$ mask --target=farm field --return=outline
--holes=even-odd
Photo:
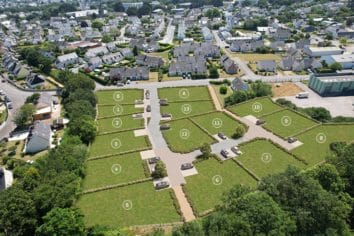
[[[248,115],[252,115],[258,118],[264,115],[274,112],[278,110],[283,110],[284,108],[279,105],[275,104],[270,98],[266,97],[262,98],[258,98],[251,100],[247,101],[247,102],[235,105],[228,107],[228,110],[237,115],[243,117]]]
[[[175,152],[184,153],[190,152],[199,148],[205,143],[211,144],[216,141],[203,131],[191,121],[187,119],[180,119],[182,120],[173,121],[168,123],[171,129],[163,131],[163,135],[171,150]]]
[[[215,113],[211,113],[199,116],[192,117],[191,119],[197,123],[213,135],[220,133],[218,132],[223,132],[224,134],[230,138],[234,133],[237,126],[242,125],[241,123],[224,113],[222,112],[213,112]]]
[[[318,163],[323,161],[330,153],[329,145],[333,142],[345,141],[346,142],[354,142],[354,124],[347,125],[343,124],[343,125],[337,124],[339,125],[322,125],[314,128],[306,132],[296,136],[303,144],[292,151],[297,155],[301,157],[307,161],[310,165],[314,165]]]
[[[267,122],[263,125],[266,129],[267,129],[276,134],[284,138],[289,137],[318,124],[314,121],[299,114],[290,110],[284,110],[265,116],[261,118]]]
[[[170,193],[171,190],[155,191],[155,190],[151,181],[130,185],[113,189],[82,195],[76,204],[76,207],[80,208],[85,216],[84,220],[87,227],[89,227],[97,224],[115,228],[118,226],[123,227],[135,225],[140,225],[164,223],[179,222],[180,218],[174,206]]]
[[[98,119],[106,117],[110,117],[120,115],[126,115],[138,113],[141,113],[145,110],[142,108],[135,108],[135,106],[133,105],[115,105],[101,106],[99,105],[97,109],[98,115],[97,117]]]
[[[214,105],[212,101],[194,101],[196,102],[187,101],[185,102],[181,102],[171,103],[170,102],[168,106],[161,106],[161,110],[160,108],[161,113],[171,113],[172,115],[172,119],[176,119],[193,116],[195,115],[202,114],[215,110]]]
[[[98,102],[96,103],[101,104],[109,104],[113,105],[118,103],[123,104],[134,104],[135,100],[142,99],[143,99],[144,93],[143,95],[143,90],[137,89],[122,89],[120,90],[102,90],[97,92],[96,94]]]
[[[144,119],[136,119],[131,116],[133,115],[129,115],[125,116],[121,116],[112,118],[108,118],[100,119],[97,121],[99,130],[99,132],[116,132],[124,130],[139,129],[144,128]]]
[[[256,140],[239,147],[243,154],[236,158],[239,161],[248,169],[258,176],[260,179],[270,174],[276,174],[285,171],[289,165],[295,166],[302,169],[307,166],[293,157],[284,151],[280,149],[270,142],[266,140]]]
[[[182,87],[166,88],[162,88],[158,90],[158,94],[160,99],[166,99],[170,102],[187,101],[196,101],[207,100],[211,100],[211,98],[207,87],[205,86],[197,86],[193,87]]]
[[[195,164],[198,174],[193,176],[186,177],[186,184],[184,187],[189,199],[190,199],[194,208],[199,214],[203,212],[214,208],[218,204],[220,203],[224,192],[229,191],[235,184],[243,184],[255,188],[257,183],[255,179],[240,167],[232,160],[224,161],[223,163],[219,163],[216,159],[212,158],[207,160],[199,162]]]
[[[146,178],[144,173],[143,162],[139,152],[127,154],[114,156],[107,158],[99,159],[95,160],[87,161],[86,166],[86,176],[83,182],[83,189],[92,189],[109,185],[119,184]]]
[[[101,135],[97,135],[90,148],[90,157],[95,157],[99,156],[117,154],[129,151],[144,149],[150,147],[151,145],[148,139],[148,136],[143,136],[135,137],[133,131],[127,131],[123,132]],[[117,142],[115,141],[120,140]]]

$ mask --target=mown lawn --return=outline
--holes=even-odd
[[[135,100],[142,99],[144,95],[144,91],[139,89],[121,89],[119,90],[101,90],[96,93],[98,104],[118,104],[116,103],[123,104],[134,104]],[[119,94],[121,95],[116,95]]]
[[[135,129],[139,129],[144,128],[144,119],[136,119],[131,116],[133,115],[129,115],[125,116],[120,116],[112,118],[99,119],[98,122],[97,120],[99,132],[113,132],[125,130]]]
[[[121,115],[125,115],[137,113],[141,113],[145,110],[142,108],[135,108],[135,106],[133,105],[119,105],[119,108],[115,107],[115,105],[101,106],[99,105],[97,110],[98,114],[98,119],[105,117],[109,117]],[[116,114],[114,110],[115,108],[117,113],[118,112],[120,113]]]
[[[215,110],[215,109],[214,105],[212,101],[194,101],[196,102],[187,101],[185,102],[181,102],[171,103],[170,102],[168,106],[161,106],[161,110],[160,108],[161,113],[171,113],[172,115],[172,119],[176,119],[181,118],[188,117],[200,114],[202,114]]]
[[[260,117],[266,114],[267,114],[280,110],[285,109],[279,105],[275,104],[270,98],[259,98],[257,99],[253,99],[241,104],[235,105],[228,107],[228,110],[239,116],[243,117],[248,115],[252,115],[259,118]]]
[[[272,144],[272,143],[266,140],[257,140],[246,144],[239,149],[244,153],[237,158],[243,165],[258,176],[258,177],[262,178],[270,174],[276,174],[284,171],[290,165],[295,166],[302,169],[306,167],[306,165]]]
[[[167,123],[170,125],[170,129],[163,131],[163,135],[170,148],[172,152],[187,153],[193,151],[200,148],[204,143],[211,144],[216,141],[204,132],[197,126],[187,119],[182,119],[180,120]],[[183,131],[187,130],[187,134]]]
[[[298,133],[317,124],[316,122],[303,116],[296,113],[290,110],[284,110],[279,112],[277,112],[263,117],[261,118],[267,122],[264,125],[264,127],[278,135],[285,138],[285,137],[289,137]]]
[[[231,189],[234,185],[241,184],[253,187],[256,187],[257,181],[240,167],[232,160],[224,161],[222,164],[213,158],[208,160],[196,163],[197,175],[186,177],[187,184],[185,186],[186,191],[196,211],[200,213],[213,208],[217,205],[221,203],[221,200],[224,193]]]
[[[85,178],[83,182],[83,189],[91,189],[111,185],[123,183],[145,178],[143,163],[139,152],[127,154],[114,156],[107,158],[87,161],[86,166],[86,174]]]
[[[323,161],[330,153],[329,145],[333,142],[345,141],[346,142],[354,142],[354,124],[349,125],[322,125],[317,127],[297,136],[297,138],[304,144],[293,150],[293,152],[306,160],[310,165],[314,165],[318,163]]]
[[[95,139],[90,147],[90,156],[93,157],[105,155],[116,154],[129,151],[146,148],[151,145],[148,139],[148,136],[143,136],[135,137],[133,131],[127,131],[123,132],[103,135],[98,135]],[[115,141],[120,140],[120,146]]]
[[[177,222],[181,220],[175,208],[169,190],[157,191],[155,192],[152,181],[146,182],[108,190],[82,195],[76,204],[76,207],[80,208],[85,216],[84,220],[87,227],[99,224],[114,228],[119,228],[128,226],[165,223]],[[128,203],[127,208],[122,207],[126,203]]]
[[[207,86],[197,86],[195,87],[182,87],[164,88],[158,89],[158,94],[160,99],[168,99],[169,102],[184,101],[212,100],[211,99]]]
[[[211,113],[204,115],[193,117],[192,116],[192,120],[196,122],[210,133],[213,135],[220,133],[218,132],[223,132],[224,134],[230,138],[235,132],[236,127],[242,124],[240,124],[240,123],[231,117],[226,114],[222,112],[213,112],[215,113]]]

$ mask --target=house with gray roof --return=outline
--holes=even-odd
[[[27,77],[26,79],[26,83],[28,87],[33,89],[41,86],[44,85],[45,81],[44,77],[38,74],[34,73],[30,73]]]
[[[102,60],[104,64],[109,64],[109,65],[117,63],[124,59],[124,56],[120,53],[122,52],[115,52],[117,53],[113,53],[106,55],[102,56]]]
[[[236,78],[232,81],[231,86],[232,90],[235,91],[248,91],[249,89],[249,85],[240,78]]]
[[[276,70],[276,64],[275,60],[261,60],[257,62],[257,69],[262,72],[275,72]]]
[[[108,54],[109,52],[107,48],[108,47],[102,46],[98,47],[88,49],[86,53],[85,54],[85,58],[90,58],[98,56],[102,56]]]
[[[56,61],[55,64],[57,68],[62,69],[66,68],[66,67],[71,65],[78,64],[80,62],[80,58],[78,56],[75,52],[67,54],[59,56],[58,56]]]
[[[263,41],[262,40],[249,37],[238,37],[234,39],[233,39],[232,43],[231,41],[230,50],[233,52],[252,52],[256,51],[256,49],[264,45]]]
[[[48,149],[50,146],[51,140],[51,136],[52,134],[50,126],[40,121],[36,121],[32,127],[30,129],[29,134],[26,141],[25,148],[25,153],[33,154]]]
[[[132,68],[126,67],[122,67],[120,68],[111,68],[109,76],[110,80],[114,82],[132,80],[130,81],[147,80],[149,79],[149,68],[145,67],[138,67]]]
[[[161,67],[164,63],[163,59],[161,57],[157,57],[145,55],[141,54],[142,55],[138,55],[136,59],[136,63],[137,65],[146,66],[150,68],[157,68]]]
[[[239,69],[238,65],[231,59],[226,55],[223,55],[220,60],[220,64],[223,68],[226,73],[230,74],[234,74],[238,73]]]

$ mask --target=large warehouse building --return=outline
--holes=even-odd
[[[335,96],[354,95],[354,73],[343,73],[341,74],[329,75],[313,74],[310,76],[309,87],[322,96]]]

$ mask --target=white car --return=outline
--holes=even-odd
[[[242,153],[237,146],[235,146],[231,148],[231,151],[237,155],[241,155]]]

